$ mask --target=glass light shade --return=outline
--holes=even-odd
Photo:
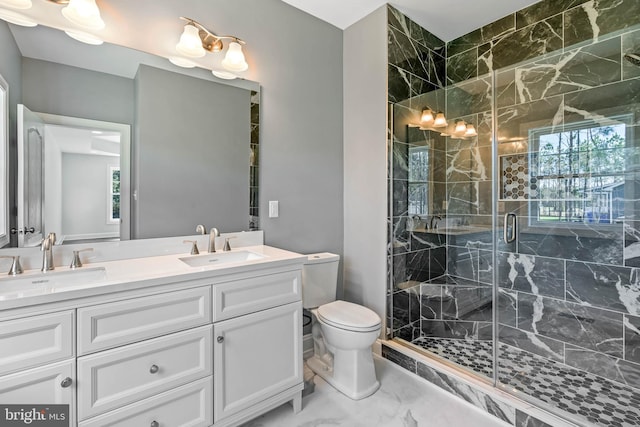
[[[422,126],[428,126],[432,125],[434,121],[434,117],[432,109],[426,108],[422,110],[421,118],[420,122]]]
[[[437,128],[446,127],[447,125],[448,124],[444,115],[442,112],[438,112],[435,117],[433,127]]]
[[[37,23],[30,18],[19,13],[10,10],[0,9],[0,19],[16,25],[28,27],[34,27],[38,25]]]
[[[67,6],[62,9],[63,16],[71,22],[77,25],[88,29],[99,30],[104,28],[105,24],[100,15],[99,9],[94,0],[70,0]]]
[[[221,79],[230,80],[235,79],[238,77],[236,75],[230,72],[224,71],[212,70],[212,74],[216,77],[220,78]]]
[[[64,31],[68,36],[80,42],[92,45],[103,45],[103,40],[91,34],[79,31],[70,31]]]
[[[475,128],[472,124],[468,124],[466,127],[465,136],[468,137],[472,137],[477,136],[477,132]]]
[[[190,60],[185,58],[179,57],[171,57],[169,58],[168,58],[170,62],[177,66],[184,68],[192,68],[196,67],[197,64]]]
[[[30,9],[32,6],[32,1],[30,0],[0,0],[0,6],[13,8],[14,9]]]
[[[228,50],[225,57],[222,61],[222,66],[229,71],[234,72],[240,72],[244,71],[248,69],[248,65],[243,54],[241,45],[236,42],[230,42],[228,48]]]
[[[465,122],[461,120],[455,122],[454,134],[461,135],[465,134],[466,130],[467,132],[467,127]]]
[[[199,30],[194,25],[188,24],[184,26],[184,30],[176,47],[176,49],[179,53],[188,57],[197,58],[204,57],[206,52],[202,45],[202,41],[199,35]]]

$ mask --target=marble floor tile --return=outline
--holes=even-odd
[[[247,423],[242,427],[309,427],[332,426],[357,427],[447,427],[504,427],[509,425],[416,376],[411,375],[387,360],[376,357],[375,362],[377,375],[381,382],[381,387],[374,395],[359,401],[353,401],[334,389],[318,376],[315,377],[315,392],[303,398],[303,410],[297,415],[293,414],[291,405],[285,404]]]

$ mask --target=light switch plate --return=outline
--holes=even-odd
[[[277,218],[279,215],[279,202],[277,201],[269,201],[269,217],[272,218]]]

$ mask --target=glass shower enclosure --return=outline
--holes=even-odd
[[[467,79],[455,75],[457,55],[446,57],[448,82],[404,99],[391,100],[389,105],[391,133],[389,183],[390,214],[389,259],[389,336],[429,356],[439,358],[525,400],[579,423],[617,426],[640,425],[640,185],[640,68],[633,55],[640,50],[640,26],[636,23],[589,40],[566,34],[559,47],[515,63],[499,56],[499,50],[477,51],[477,73]],[[431,117],[421,120],[424,111],[446,116],[447,126],[435,126]],[[394,19],[390,18],[390,33],[394,32]]]

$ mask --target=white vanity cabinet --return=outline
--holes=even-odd
[[[186,426],[237,426],[290,400],[296,412],[300,410],[303,385],[301,266],[297,261],[279,266],[269,266],[208,275],[204,272],[191,279],[172,278],[148,288],[127,289],[126,284],[113,291],[35,306],[32,312],[44,313],[36,316],[19,317],[32,311],[21,306],[13,317],[7,312],[0,324],[0,403],[69,403],[72,421],[71,426],[89,427],[106,426],[137,426],[163,427]]]

